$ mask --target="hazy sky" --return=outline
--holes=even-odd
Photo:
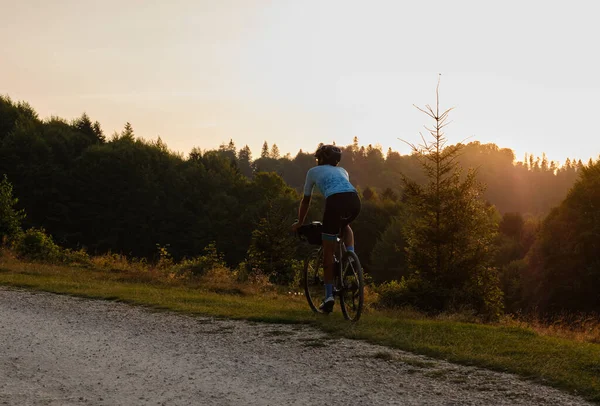
[[[86,111],[109,134],[131,121],[137,135],[152,140],[159,135],[172,149],[187,153],[192,147],[213,148],[233,137],[238,147],[248,143],[257,158],[263,141],[276,142],[282,151],[314,150],[319,141],[348,145],[356,135],[361,144],[380,144],[407,153],[408,149],[398,138],[416,142],[428,118],[411,105],[435,104],[435,85],[441,72],[441,107],[455,107],[447,134],[452,143],[467,138],[514,149],[519,160],[527,151],[563,162],[566,157],[586,159],[600,155],[600,133],[595,124],[600,107],[599,8],[594,1],[434,1],[264,0],[212,1],[54,0],[0,0],[0,93],[29,102],[43,118],[53,115],[71,119]]]

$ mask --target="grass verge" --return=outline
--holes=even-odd
[[[248,292],[243,289],[229,290],[236,293],[218,293],[208,284],[196,281],[192,284],[182,281],[172,281],[145,273],[127,272],[26,263],[0,258],[0,285],[85,297],[114,300],[161,309],[166,309],[185,313],[273,323],[297,323],[310,324],[338,337],[353,338],[438,358],[465,365],[471,365],[512,373],[577,394],[600,404],[600,344],[583,342],[542,335],[528,328],[498,325],[486,325],[413,317],[401,312],[369,311],[358,324],[346,323],[338,312],[326,317],[313,314],[308,308],[303,297],[271,292]]]

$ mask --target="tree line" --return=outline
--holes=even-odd
[[[487,185],[484,198],[493,203],[501,213],[516,212],[535,217],[543,216],[560,203],[574,183],[579,170],[585,166],[581,160],[568,159],[561,165],[555,161],[549,161],[544,153],[541,158],[527,153],[523,161],[517,161],[514,152],[507,148],[501,148],[493,144],[483,144],[476,141],[465,144],[457,160],[463,168],[478,168],[478,180]],[[381,147],[371,145],[359,146],[359,140],[355,137],[352,145],[342,146],[343,156],[340,165],[347,169],[353,182],[363,191],[369,189],[368,195],[374,192],[381,199],[393,199],[398,197],[402,188],[402,176],[405,175],[424,182],[424,175],[415,154],[402,155],[390,148],[384,155]],[[237,157],[241,171],[247,176],[251,177],[253,173],[264,171],[278,173],[291,186],[297,189],[302,187],[306,170],[314,164],[311,152],[299,151],[293,159],[289,154],[281,158],[276,143],[270,149],[268,143],[264,143],[260,157],[253,161],[250,149],[246,146],[235,152],[235,144],[232,139],[228,144],[222,144],[218,151]]]
[[[192,149],[186,156],[170,150],[161,139],[149,141],[139,138],[128,122],[121,132],[106,137],[99,124],[85,114],[71,121],[55,117],[42,120],[28,104],[0,96],[0,175],[6,175],[0,206],[0,234],[9,235],[17,221],[23,229],[43,229],[59,245],[72,249],[84,248],[91,254],[114,252],[152,260],[158,255],[158,247],[167,247],[174,260],[197,257],[208,248],[217,250],[229,266],[266,274],[276,283],[290,283],[304,254],[288,229],[295,217],[306,171],[316,164],[311,151],[282,156],[277,145],[265,142],[258,158],[254,159],[248,145],[238,149],[232,139],[215,150]],[[408,304],[435,311],[469,304],[481,312],[522,311],[598,311],[599,299],[588,289],[600,276],[595,244],[600,228],[589,228],[599,218],[592,199],[600,199],[588,183],[598,181],[597,163],[569,160],[563,165],[530,155],[518,163],[512,150],[478,142],[459,145],[453,157],[458,166],[448,173],[453,205],[440,207],[439,197],[425,193],[432,180],[423,160],[432,154],[417,150],[406,156],[389,149],[385,155],[379,146],[360,146],[356,137],[351,145],[343,146],[342,166],[347,169],[363,200],[363,211],[354,224],[357,250],[369,275],[380,285],[380,295],[392,305]],[[447,233],[430,234],[422,219],[437,211],[451,220],[443,224]],[[444,257],[429,258],[432,245],[440,252],[447,250],[454,260],[443,278],[432,264]],[[450,244],[474,249],[472,257],[458,260]],[[323,199],[315,198],[308,218],[320,219]],[[471,212],[463,210],[469,203],[477,201]],[[477,236],[488,242],[480,248]],[[461,300],[459,292],[471,292]]]

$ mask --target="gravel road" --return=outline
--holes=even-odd
[[[357,341],[330,338],[307,326],[274,325],[184,316],[168,312],[154,312],[147,309],[119,303],[0,288],[0,405],[322,405],[592,405],[576,397],[506,374],[452,364]]]

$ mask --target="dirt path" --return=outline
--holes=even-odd
[[[88,300],[42,293],[0,289],[0,405],[343,405],[589,405],[586,402],[553,389],[527,382],[511,375],[455,365],[360,342],[342,339],[332,340],[309,327],[272,325],[182,316],[166,312],[152,312],[142,308],[112,302]]]

